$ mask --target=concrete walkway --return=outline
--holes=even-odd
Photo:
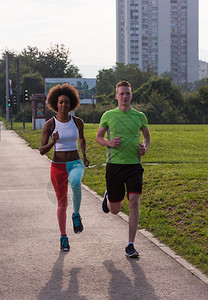
[[[50,167],[50,162],[45,156],[41,156],[38,151],[32,149],[12,131],[1,130],[0,143],[0,226],[1,230],[0,241],[0,299],[4,300],[27,299],[48,299],[97,300],[101,299],[124,300],[130,299],[149,300],[163,299],[168,300],[208,300],[208,281],[207,277],[170,251],[168,247],[159,243],[147,231],[138,231],[135,244],[140,253],[140,259],[127,259],[124,252],[128,233],[128,223],[122,216],[106,215],[101,210],[101,198],[84,186],[82,190],[83,196],[81,214],[85,231],[78,235],[73,234],[71,215],[73,210],[70,192],[67,225],[71,249],[69,253],[59,252],[59,233],[56,215],[56,199],[49,179]]]

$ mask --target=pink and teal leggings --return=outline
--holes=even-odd
[[[66,218],[67,212],[66,214],[68,203],[68,182],[70,183],[72,190],[72,195],[74,214],[80,213],[79,212],[81,201],[81,181],[84,174],[84,167],[83,163],[81,159],[78,160],[61,163],[56,162],[52,162],[51,167],[51,179],[57,198],[58,203],[57,214],[58,221],[61,235],[66,235]]]

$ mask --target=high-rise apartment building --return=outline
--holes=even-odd
[[[203,61],[199,60],[199,80],[201,80],[205,78],[208,78],[208,63]]]
[[[149,65],[158,75],[167,72],[171,74],[175,83],[180,84],[186,82],[192,82],[198,80],[198,0],[117,0],[117,5],[116,9],[117,15],[117,46],[116,44],[117,51],[116,56],[117,62],[128,64],[136,64],[142,70],[146,70]]]

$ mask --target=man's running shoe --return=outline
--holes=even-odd
[[[61,236],[60,239],[60,249],[63,251],[69,251],[70,247],[69,245],[68,238],[67,236]]]
[[[75,233],[79,233],[83,231],[83,225],[81,221],[81,218],[79,212],[78,214],[74,214],[73,212],[72,216],[73,224],[73,228]]]
[[[127,257],[131,258],[135,258],[139,256],[139,254],[135,249],[133,244],[131,243],[126,247],[125,252]]]
[[[107,205],[107,190],[104,195],[104,198],[102,204],[102,209],[105,213],[109,213],[110,210],[109,209]]]

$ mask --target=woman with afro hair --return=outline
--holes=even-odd
[[[81,201],[81,181],[84,174],[84,166],[88,166],[89,162],[86,156],[86,141],[84,135],[84,123],[82,119],[70,115],[69,112],[74,110],[78,107],[80,103],[78,91],[71,85],[67,84],[59,85],[51,88],[47,97],[47,104],[48,108],[56,112],[56,116],[46,121],[43,127],[40,151],[41,155],[43,155],[49,151],[53,146],[54,152],[51,165],[51,179],[58,201],[57,215],[61,237],[60,238],[60,249],[64,251],[69,251],[70,248],[66,231],[66,224],[68,200],[67,194],[68,188],[68,181],[72,188],[73,212],[72,216],[74,232],[79,233],[83,230],[83,226],[79,212]],[[78,138],[82,152],[83,162],[80,158],[78,151]]]

